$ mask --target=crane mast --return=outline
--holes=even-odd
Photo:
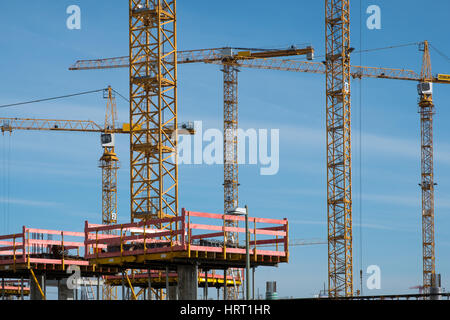
[[[231,59],[225,60],[224,58],[223,65],[224,103],[223,119],[224,121],[224,203],[224,214],[228,213],[238,206],[238,166],[237,151],[238,143],[237,139],[238,121],[238,77],[239,69],[235,60]],[[226,238],[227,244],[239,244],[238,233],[234,232],[226,232]],[[227,296],[238,300],[239,290],[236,286],[228,287],[228,292]],[[237,269],[229,269],[227,274],[234,279],[240,279],[242,272]],[[230,227],[238,227],[238,222],[234,220],[225,220],[225,226]]]
[[[104,96],[107,100],[107,106],[106,110],[104,132],[101,136],[101,140],[104,152],[99,161],[99,166],[102,170],[102,224],[109,225],[117,223],[117,217],[118,213],[117,206],[117,180],[119,165],[119,160],[115,152],[114,133],[113,128],[116,128],[117,113],[115,97],[112,88],[109,86],[107,90],[104,91]],[[106,283],[102,286],[102,292],[103,300],[117,300],[117,288]],[[112,234],[112,231],[104,231],[104,234]]]
[[[238,103],[237,99],[238,95],[238,74],[239,70],[237,64],[230,62],[224,62],[223,66],[224,84],[224,214],[232,210],[238,206],[238,166],[237,151],[238,109]]]
[[[99,166],[102,170],[102,224],[108,225],[117,223],[117,174],[119,167],[119,160],[115,152],[114,137],[112,128],[115,128],[115,122],[117,118],[116,111],[116,103],[111,87],[108,87],[105,97],[107,100],[107,107],[105,121],[105,131],[102,135],[103,154],[99,162]]]
[[[328,279],[329,297],[353,296],[352,229],[351,151],[351,117],[350,84],[351,77],[350,68],[350,15],[349,0],[325,0],[326,14],[326,95],[327,185],[328,259]]]
[[[224,212],[226,215],[239,206],[238,187],[239,189],[238,164],[238,81],[239,67],[240,63],[245,61],[266,58],[299,55],[307,55],[308,59],[312,59],[314,52],[312,46],[302,49],[293,48],[285,50],[263,50],[259,52],[243,51],[234,54],[232,49],[223,51],[228,55],[220,61],[222,65],[224,92],[224,110],[223,114],[224,124]],[[235,245],[239,243],[238,232],[226,232],[225,237],[230,244]],[[232,278],[241,280],[242,270],[231,268],[228,272]],[[228,296],[239,299],[239,287],[233,286],[228,289]],[[238,222],[234,220],[225,220],[226,227],[238,227]]]
[[[435,185],[434,180],[433,149],[433,116],[435,112],[432,94],[432,77],[431,60],[429,50],[429,45],[426,40],[423,44],[423,59],[421,75],[422,80],[418,87],[420,97],[419,108],[421,127],[421,182],[420,184],[422,192],[422,238],[423,260],[423,287],[427,292],[434,286],[433,282],[435,274],[435,249],[434,214],[434,189]]]
[[[176,0],[129,0],[130,14],[129,18],[130,38],[129,55],[130,75],[130,153],[131,197],[131,221],[138,219],[161,218],[178,215],[178,177],[177,154],[177,132],[169,129],[177,127],[177,52],[176,29]]]

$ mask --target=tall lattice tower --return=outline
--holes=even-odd
[[[238,206],[238,162],[237,155],[238,139],[237,135],[238,127],[238,103],[237,99],[238,93],[238,74],[239,70],[237,64],[233,62],[224,62],[223,66],[224,84],[224,212],[226,213],[234,209]]]
[[[116,128],[117,113],[115,97],[111,87],[105,90],[104,96],[107,100],[107,107],[105,119],[105,132],[101,135],[104,152],[99,162],[99,166],[102,170],[102,224],[113,224],[117,223],[117,174],[119,167],[119,160],[115,152],[115,146],[114,135],[112,131]]]
[[[238,207],[238,189],[239,185],[238,178],[238,85],[238,76],[239,70],[238,65],[234,59],[223,60],[224,92],[224,213],[226,214]],[[226,232],[226,236],[227,246],[232,245],[237,245],[239,241],[237,232]],[[228,297],[237,300],[239,297],[239,286],[235,285],[228,288]],[[227,275],[232,277],[232,279],[241,281],[242,270],[233,268],[228,271]],[[238,223],[233,220],[226,220],[225,225],[231,227],[238,227]]]
[[[130,152],[131,196],[131,220],[154,218],[161,218],[178,215],[178,188],[177,145],[177,116],[177,49],[176,26],[176,0],[129,0],[130,54]]]
[[[423,287],[427,293],[433,285],[433,278],[435,274],[435,246],[434,223],[434,189],[435,185],[434,180],[433,149],[433,116],[435,112],[432,93],[432,74],[431,61],[428,42],[426,40],[421,46],[421,50],[424,51],[421,75],[421,82],[418,87],[420,97],[419,106],[419,110],[421,122],[421,182],[420,184],[422,192],[422,232],[423,254]]]
[[[349,0],[325,0],[326,12],[326,114],[327,146],[327,179],[328,245],[328,284],[330,297],[352,296],[353,292],[352,231],[351,148],[351,129],[350,54],[350,13]]]
[[[119,160],[115,152],[115,146],[114,135],[111,131],[116,128],[117,113],[115,97],[114,93],[111,87],[104,91],[104,98],[107,99],[107,106],[105,120],[105,132],[101,135],[101,140],[104,151],[102,156],[99,162],[99,166],[102,170],[102,224],[108,225],[117,223],[117,217],[118,213],[117,206],[117,177],[119,166]],[[117,300],[117,288],[104,283],[102,291],[103,300]],[[104,234],[111,234],[111,231],[105,231]]]

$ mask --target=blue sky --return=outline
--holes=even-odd
[[[416,83],[371,79],[353,82],[353,149],[354,259],[355,286],[359,287],[358,271],[374,264],[380,266],[382,274],[381,290],[363,290],[367,294],[414,293],[408,288],[422,283],[420,197],[420,133]],[[240,204],[248,204],[253,216],[286,218],[290,219],[290,236],[297,239],[326,238],[325,103],[324,76],[246,69],[239,74],[239,121],[242,128],[280,129],[280,172],[274,176],[260,176],[258,166],[240,166]],[[49,0],[31,1],[2,1],[0,5],[0,41],[1,53],[0,104],[4,104],[102,88],[110,85],[123,94],[128,94],[128,73],[125,69],[105,71],[72,72],[67,69],[75,60],[128,55],[128,1]],[[99,136],[92,134],[14,132],[0,137],[0,233],[15,233],[22,225],[69,230],[82,230],[85,219],[99,223],[101,211],[101,177],[97,162],[101,155]],[[281,3],[266,0],[192,1],[179,0],[178,5],[178,43],[181,50],[228,46],[268,48],[307,44],[314,45],[319,62],[324,52],[324,1],[285,0]],[[378,48],[428,40],[443,53],[450,55],[450,40],[445,24],[450,7],[447,0],[421,1],[354,0],[351,5],[352,27],[352,45],[356,50]],[[437,271],[442,273],[444,287],[450,287],[450,137],[448,124],[450,92],[446,85],[436,85],[434,99],[436,107],[435,130],[436,218],[436,243]],[[222,74],[216,65],[187,65],[179,68],[179,111],[181,120],[202,120],[205,127],[222,128]],[[327,278],[327,247],[322,246],[292,247],[290,264],[256,271],[257,287],[264,293],[266,280],[278,281],[279,296],[308,297],[319,292]],[[180,167],[180,206],[194,210],[221,212],[223,205],[223,170],[221,166],[203,166]],[[105,102],[100,94],[0,110],[0,117],[37,117],[104,121]],[[421,55],[416,45],[353,55],[353,64],[420,70]],[[128,137],[117,137],[117,151],[123,167],[119,171],[119,220],[125,223],[129,218]],[[381,6],[382,30],[367,30],[365,8],[374,4]],[[66,7],[78,4],[82,11],[82,30],[66,29]],[[433,70],[437,73],[450,73],[450,63],[432,49]],[[128,104],[118,97],[119,119],[127,122]],[[362,203],[362,263],[361,267],[360,226]]]

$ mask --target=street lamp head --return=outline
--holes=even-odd
[[[227,212],[227,214],[234,215],[246,215],[247,213],[247,209],[245,208],[241,208],[237,207],[233,209],[232,209]]]

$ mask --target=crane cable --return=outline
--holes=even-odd
[[[1,187],[1,197],[3,217],[3,221],[4,231],[7,235],[10,231],[10,176],[11,167],[10,169],[11,161],[11,135],[6,143],[3,144],[3,148],[4,152],[2,152],[2,178],[3,176]]]
[[[441,51],[431,44],[430,43],[430,47],[431,47],[442,57],[449,62],[450,62],[450,57],[445,54]]]
[[[414,46],[418,45],[423,42],[411,42],[413,43],[409,43],[403,44],[390,46],[384,47],[361,50],[358,50],[352,51],[352,54],[361,53],[359,54],[364,53],[373,52],[391,49],[394,49],[403,47]],[[315,55],[314,58],[325,58],[325,55]],[[288,60],[293,60],[306,59],[303,57],[298,57],[296,58],[292,58]]]
[[[5,229],[5,233],[9,232],[11,216],[10,197],[11,195],[10,186],[11,156],[11,134],[8,142],[8,146],[5,142],[4,148],[7,152],[3,152],[2,161],[3,162],[2,169],[2,174],[5,178],[3,179],[2,188],[2,199],[1,199],[3,210],[3,224]],[[66,98],[90,94],[94,93],[101,92],[108,89],[100,89],[80,92],[76,93],[53,97],[33,100],[22,102],[10,104],[0,105],[0,108],[5,108],[48,101]],[[130,101],[114,89],[112,90],[125,100]]]
[[[12,145],[11,140],[12,139],[11,135],[9,135],[8,144],[7,161],[6,165],[7,175],[7,184],[6,188],[7,196],[7,225],[6,223],[7,233],[9,233],[10,232],[11,216],[10,196],[11,192],[11,146]]]
[[[116,90],[112,88],[112,91],[116,93],[118,95],[123,99],[128,102],[130,102],[130,100],[123,95],[121,94]]]
[[[77,96],[100,92],[106,90],[105,88],[102,89],[94,90],[65,95],[61,96],[53,97],[49,98],[39,99],[23,102],[15,103],[12,104],[0,105],[0,108],[4,108],[16,106],[29,104],[47,101],[55,100],[60,99]]]
[[[359,131],[359,229],[360,233],[359,237],[360,243],[359,242],[360,250],[360,295],[363,296],[363,236],[362,227],[363,229],[362,220],[362,213],[363,209],[362,202],[362,189],[363,191],[362,182],[362,114],[363,110],[362,85],[362,80],[360,77],[359,82]],[[362,0],[360,0],[360,47],[363,47],[363,25],[362,18],[363,20]],[[359,56],[360,60],[359,62],[362,67],[362,54],[366,50],[359,50]]]

